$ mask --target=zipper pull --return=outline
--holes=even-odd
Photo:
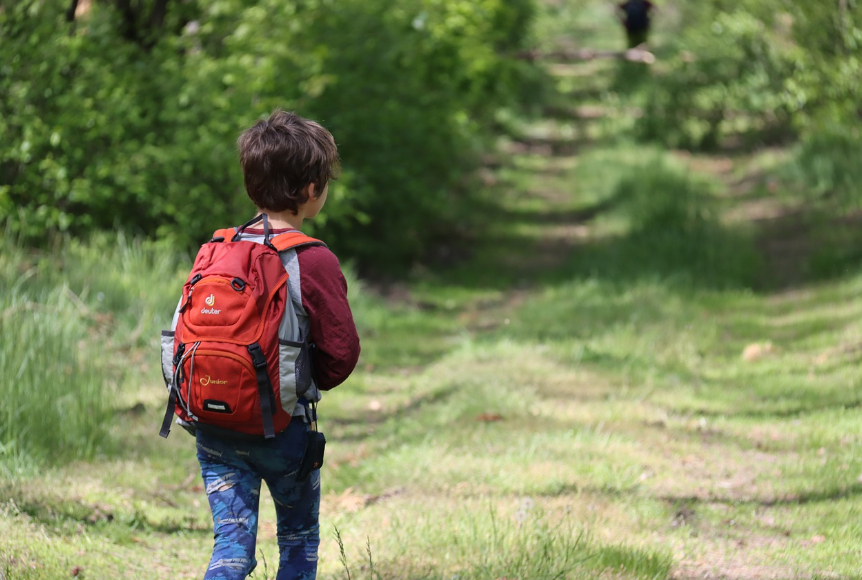
[[[178,312],[183,313],[188,305],[190,304],[190,302],[194,288],[192,287],[190,290],[186,300],[180,308]]]

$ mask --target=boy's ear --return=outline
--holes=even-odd
[[[305,191],[308,195],[308,199],[316,199],[320,197],[320,193],[317,189],[317,185],[314,183],[310,183],[305,187]]]
[[[316,184],[312,182],[307,185],[304,191],[305,194],[307,194],[309,200],[318,197],[317,189]]]

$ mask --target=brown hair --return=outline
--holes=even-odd
[[[267,120],[261,120],[241,134],[238,143],[246,191],[257,207],[278,212],[288,210],[296,214],[298,205],[308,201],[308,195],[303,191],[312,182],[315,186],[316,196],[322,193],[329,179],[335,179],[340,168],[337,148],[332,136],[322,125],[289,112],[275,110]]]

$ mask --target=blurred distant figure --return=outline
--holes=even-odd
[[[618,5],[620,11],[620,18],[626,30],[628,41],[628,48],[631,49],[646,43],[648,39],[650,24],[650,13],[655,7],[653,3],[648,0],[627,0]]]

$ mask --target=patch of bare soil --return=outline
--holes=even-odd
[[[525,154],[552,157],[567,157],[575,155],[583,148],[591,144],[592,140],[588,138],[577,138],[573,139],[553,137],[533,136],[531,137],[524,137],[516,141],[511,142],[504,150],[509,154],[517,154],[521,155]]]
[[[543,236],[539,241],[533,254],[530,258],[529,270],[533,271],[540,270],[552,270],[563,266],[569,257],[573,248],[588,239],[590,235],[590,230],[589,226],[577,223],[559,224],[545,227]]]
[[[809,576],[801,574],[792,568],[785,566],[751,564],[744,561],[716,554],[716,560],[689,561],[683,560],[673,569],[670,576],[670,580],[789,580]]]
[[[670,574],[670,580],[720,579],[725,580],[789,580],[808,576],[801,573],[797,567],[766,562],[760,554],[785,552],[789,541],[785,535],[776,529],[776,535],[765,535],[747,531],[743,534],[731,535],[724,529],[717,527],[697,526],[697,546],[694,554],[681,554],[677,556],[675,565]],[[725,522],[729,527],[733,522]]]
[[[696,543],[692,553],[678,555],[670,576],[672,580],[718,579],[729,580],[789,580],[803,577],[798,569],[790,566],[766,562],[764,555],[768,553],[782,553],[788,551],[789,533],[775,527],[773,518],[762,508],[760,519],[767,530],[773,529],[774,534],[756,533],[747,529],[736,529],[732,518],[717,525],[708,525],[699,521],[695,506],[683,505],[672,520],[671,527],[691,526]],[[725,507],[721,504],[710,504],[713,509]]]
[[[579,404],[589,401],[603,401],[607,399],[609,394],[619,388],[600,375],[581,367],[570,370],[561,369],[537,382],[536,387],[536,394],[540,399],[553,401],[553,405],[566,405]]]
[[[735,166],[734,160],[727,156],[715,156],[693,155],[690,151],[684,150],[673,150],[673,155],[687,164],[693,171],[700,172],[711,173],[719,176],[728,175],[734,170]]]
[[[734,223],[757,222],[768,223],[773,220],[778,220],[785,217],[788,213],[788,209],[781,201],[774,198],[758,198],[740,202],[734,207],[728,210],[724,215],[725,222],[733,224]]]

